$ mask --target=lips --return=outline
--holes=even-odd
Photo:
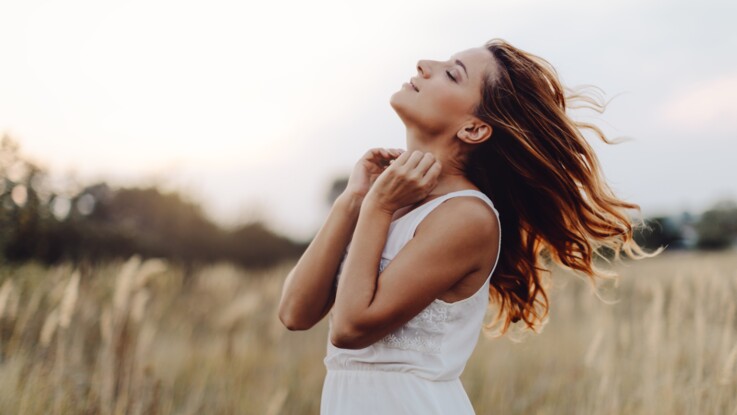
[[[416,92],[419,92],[419,90],[414,83],[414,82],[411,78],[410,83],[410,85],[414,88]]]

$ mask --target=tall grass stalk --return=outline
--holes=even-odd
[[[325,369],[323,363],[327,342],[327,319],[305,332],[289,332],[276,317],[282,284],[293,263],[284,263],[269,270],[256,272],[221,263],[186,271],[159,260],[135,257],[78,271],[67,263],[47,269],[34,263],[22,266],[0,277],[0,413],[25,414],[268,414],[318,414]],[[653,259],[617,265],[622,276],[620,284],[598,292],[607,304],[593,295],[587,282],[566,271],[553,269],[549,323],[540,334],[498,338],[482,335],[461,379],[478,414],[737,414],[737,254],[732,251],[719,253],[667,253]]]

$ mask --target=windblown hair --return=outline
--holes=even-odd
[[[635,226],[625,212],[626,208],[640,210],[640,205],[617,199],[605,181],[598,159],[583,135],[583,130],[593,131],[604,143],[613,144],[596,125],[573,120],[566,112],[567,108],[589,108],[601,113],[607,104],[598,101],[596,94],[586,94],[586,87],[575,90],[564,87],[559,80],[557,72],[548,61],[513,46],[497,37],[484,45],[492,54],[498,68],[485,79],[481,101],[475,112],[477,117],[492,126],[492,136],[469,153],[465,165],[467,178],[492,199],[500,215],[502,234],[501,252],[495,274],[491,279],[490,294],[499,308],[496,318],[487,328],[501,324],[500,334],[504,334],[512,323],[522,320],[527,328],[537,331],[543,326],[549,311],[549,301],[542,273],[551,271],[540,266],[543,259],[547,262],[554,261],[563,267],[584,273],[595,286],[596,277],[616,278],[618,274],[597,268],[594,263],[595,254],[607,260],[602,251],[613,252],[615,260],[620,258],[620,249],[634,259],[652,257],[663,251],[663,246],[651,254],[646,252],[633,240]],[[571,106],[575,101],[582,105]],[[639,225],[646,226],[641,218]]]

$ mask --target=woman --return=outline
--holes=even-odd
[[[543,59],[516,48],[501,39],[492,39],[483,46],[463,51],[444,61],[421,60],[415,76],[390,98],[391,105],[407,128],[406,149],[370,149],[355,166],[345,190],[336,200],[325,223],[285,281],[278,316],[290,330],[308,330],[331,311],[325,364],[327,368],[321,403],[321,414],[471,414],[475,413],[459,378],[476,344],[489,302],[498,309],[495,321],[503,334],[512,322],[521,321],[528,329],[539,330],[548,312],[543,256],[594,278],[615,276],[595,267],[592,258],[604,248],[614,252],[617,260],[621,249],[635,259],[658,255],[644,251],[633,241],[633,225],[623,210],[640,206],[617,199],[605,183],[596,157],[580,130],[590,128],[605,142],[612,143],[593,125],[573,121],[565,112],[574,99],[600,111],[605,106],[589,96],[564,92],[554,69]]]

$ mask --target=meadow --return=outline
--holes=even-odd
[[[309,331],[290,332],[279,322],[276,311],[283,282],[293,263],[283,263],[266,271],[249,271],[224,263],[185,270],[161,260],[134,258],[78,269],[68,264],[46,267],[33,263],[0,267],[0,414],[318,414],[324,371],[323,361],[327,338],[326,318]],[[657,258],[613,264],[621,276],[618,284],[601,284],[599,297],[593,294],[589,283],[580,276],[561,269],[553,269],[549,320],[539,335],[514,332],[498,339],[483,334],[461,378],[478,414],[737,414],[737,251],[714,252],[666,252]]]

